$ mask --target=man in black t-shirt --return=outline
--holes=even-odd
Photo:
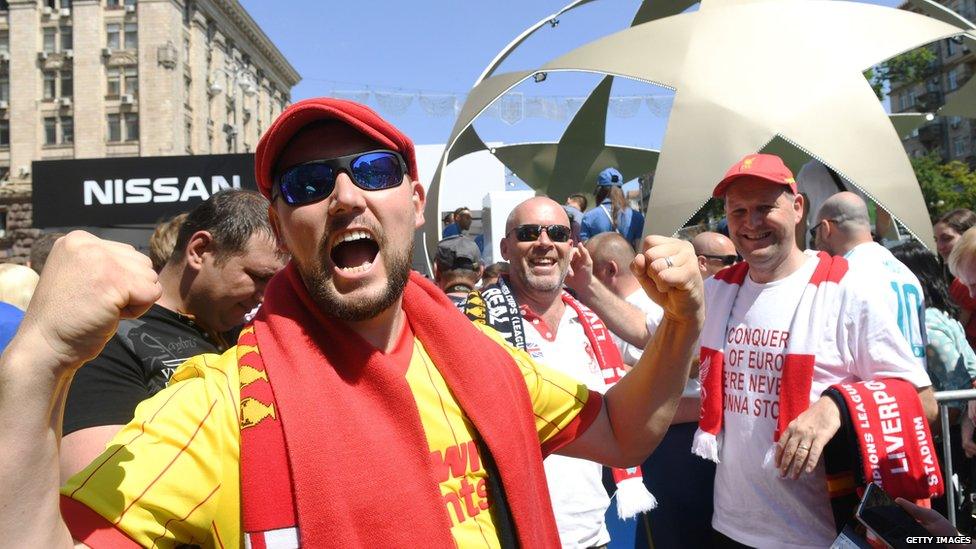
[[[233,342],[225,342],[222,335],[243,323],[245,315],[261,304],[266,283],[285,265],[268,218],[268,202],[259,194],[247,191],[229,190],[218,193],[192,211],[181,227],[173,253],[158,276],[164,292],[159,299],[141,318],[121,321],[117,331],[99,355],[77,372],[70,387],[65,408],[61,460],[61,478],[67,478],[92,461],[124,424],[131,420],[137,405],[163,388],[174,370],[185,360],[198,354],[224,352]]]

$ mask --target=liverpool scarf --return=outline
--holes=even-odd
[[[901,497],[919,502],[941,495],[944,490],[943,481],[928,423],[915,386],[902,379],[883,379],[862,382],[835,384],[823,393],[835,402],[841,413],[842,426],[824,449],[824,458],[829,496],[838,533],[852,518],[865,486],[872,481],[878,483],[893,497]]]
[[[808,408],[815,358],[815,351],[828,315],[836,314],[832,307],[838,291],[838,284],[847,271],[847,260],[820,252],[816,259],[818,263],[802,294],[792,319],[780,385],[779,416],[773,442],[777,441],[790,422]],[[707,304],[708,309],[701,336],[700,362],[701,400],[701,417],[692,448],[693,453],[717,463],[720,459],[722,446],[724,345],[728,322],[738,291],[748,275],[748,263],[743,262],[719,272],[714,276],[719,285]]]
[[[426,438],[414,397],[398,363],[374,348],[344,323],[322,313],[311,299],[293,262],[267,285],[265,304],[238,344],[241,377],[242,501],[244,531],[252,547],[299,544],[308,547],[454,547],[451,522],[434,475]],[[488,486],[497,512],[514,525],[514,543],[527,547],[558,547],[559,541],[551,511],[531,402],[522,375],[509,354],[463,318],[442,291],[412,272],[401,304],[409,326],[426,350],[479,435],[490,470],[498,471]]]
[[[520,308],[504,276],[498,282],[470,293],[463,309],[468,318],[474,322],[488,325],[500,333],[512,346],[525,350],[526,346],[523,316],[526,312]],[[562,291],[561,300],[576,312],[599,366],[606,386],[610,387],[622,378],[625,372],[623,362],[618,349],[613,342],[609,331],[597,314],[578,301],[567,292]],[[617,511],[621,519],[631,518],[642,512],[649,511],[657,506],[657,501],[647,490],[643,483],[643,475],[640,467],[624,469],[610,468],[616,487]]]

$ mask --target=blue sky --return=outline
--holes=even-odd
[[[365,0],[354,2],[331,0],[240,0],[244,7],[304,78],[291,92],[294,100],[340,92],[369,90],[407,94],[421,94],[433,100],[448,94],[464,95],[496,53],[527,27],[564,6],[570,0],[494,0],[487,2],[436,0],[407,1]],[[500,72],[534,67],[576,47],[629,26],[640,0],[601,0],[587,4],[561,17],[557,28],[542,28],[502,65]],[[609,117],[606,137],[610,143],[659,148],[667,118],[668,90],[639,82],[616,79],[612,95],[655,97],[656,113],[643,102],[634,117]],[[514,142],[557,140],[569,119],[527,118],[511,126],[496,118],[486,118],[475,124],[484,140]],[[455,116],[430,116],[424,112],[416,95],[404,114],[382,113],[418,143],[443,143],[449,135]],[[515,89],[525,96],[549,100],[548,106],[563,105],[567,97],[584,97],[600,79],[586,74],[557,74],[538,84],[530,81]],[[892,0],[879,0],[872,2],[890,6],[899,3]],[[369,95],[369,105],[378,108],[374,95]]]

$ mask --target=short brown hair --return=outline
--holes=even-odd
[[[156,272],[160,272],[165,264],[169,261],[174,249],[180,229],[189,214],[185,212],[157,224],[154,231],[149,240],[149,256],[152,262],[153,268]]]

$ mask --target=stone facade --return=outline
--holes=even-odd
[[[290,101],[290,91],[301,77],[235,0],[8,0],[5,12],[0,3],[0,122],[0,216],[0,261],[25,262],[31,241],[40,232],[31,225],[31,162],[37,160],[252,152],[261,133]]]

